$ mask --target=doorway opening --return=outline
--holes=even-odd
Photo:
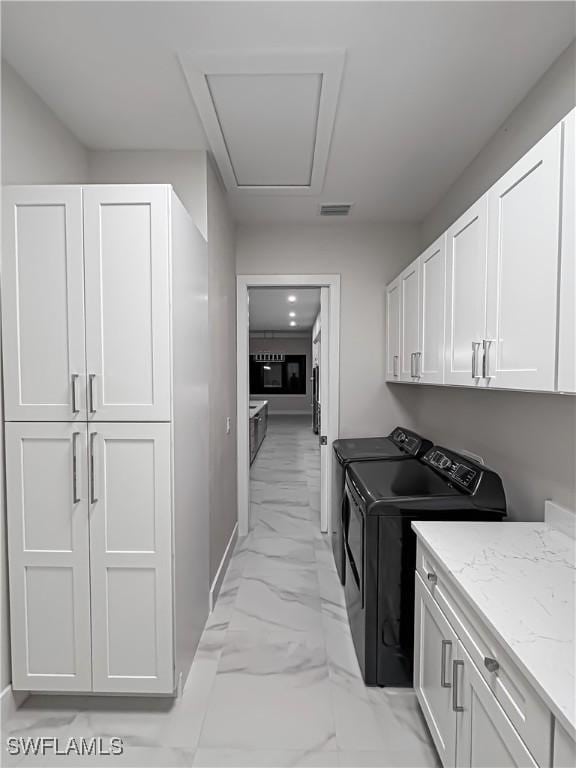
[[[278,497],[278,486],[285,485],[287,508],[292,504],[297,515],[305,515],[304,511],[296,512],[300,504],[309,506],[310,520],[324,533],[329,533],[332,486],[332,442],[338,437],[340,280],[338,275],[252,275],[237,277],[237,333],[238,399],[237,416],[238,454],[238,534],[244,537],[256,525],[274,527],[273,513],[265,512],[265,505],[259,503],[273,487],[273,498]],[[278,526],[290,526],[289,514],[277,520]],[[298,493],[308,496],[298,501]]]

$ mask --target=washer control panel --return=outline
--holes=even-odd
[[[473,465],[465,462],[462,457],[456,454],[452,454],[442,448],[436,446],[431,449],[423,456],[422,461],[431,466],[459,486],[473,493],[476,489],[481,475],[481,470]]]

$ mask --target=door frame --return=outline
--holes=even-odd
[[[237,446],[238,536],[246,536],[249,530],[250,490],[249,412],[249,331],[248,292],[251,287],[291,287],[326,288],[329,296],[328,317],[328,334],[322,329],[323,340],[328,339],[328,403],[322,403],[322,415],[326,417],[325,426],[321,431],[327,438],[326,452],[330,451],[332,443],[339,436],[340,320],[340,274],[242,274],[237,276]],[[325,461],[321,461],[321,531],[329,533],[331,500],[333,490],[333,463],[329,452]]]

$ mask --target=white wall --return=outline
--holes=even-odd
[[[303,274],[324,273],[341,275],[340,393],[340,436],[373,436],[387,433],[398,423],[411,426],[411,416],[404,408],[405,388],[393,390],[385,385],[384,348],[384,324],[385,286],[417,253],[419,230],[409,225],[383,226],[332,221],[305,225],[245,224],[238,227],[236,269],[239,274]]]
[[[120,150],[108,151],[99,150],[88,152],[88,176],[91,183],[171,183],[176,193],[189,212],[199,230],[207,239],[207,160],[205,151],[177,151],[159,150],[153,151],[131,150]]]
[[[254,394],[252,399],[267,399],[269,403],[269,410],[270,414],[287,413],[301,413],[312,414],[312,339],[311,334],[306,336],[280,337],[276,336],[264,337],[261,332],[250,333],[249,346],[249,353],[269,352],[306,355],[306,393],[302,395],[294,395]]]
[[[87,154],[85,149],[72,134],[8,64],[2,60],[2,127],[1,144],[3,184],[28,184],[77,183],[86,181],[87,165]],[[0,616],[0,691],[9,684],[11,679],[6,546],[5,533],[6,527],[3,471],[0,473],[0,500],[1,504],[0,527],[0,577],[2,585],[0,592],[1,607]],[[3,434],[0,434],[0,466],[3,466]],[[2,401],[0,397],[0,429],[2,429]]]
[[[483,456],[503,477],[508,500],[510,517],[519,520],[538,520],[543,518],[544,499],[550,498],[574,508],[576,504],[576,455],[575,446],[576,424],[576,398],[559,395],[501,392],[482,392],[451,388],[393,386],[389,389],[410,389],[408,396],[414,415],[416,427],[436,441],[450,446],[467,448]],[[576,99],[575,67],[576,61],[575,46],[571,45],[513,112],[422,224],[422,247],[443,231],[526,151],[574,106]]]
[[[4,59],[2,65],[2,184],[48,184],[85,182],[87,175],[87,151],[69,130]]]

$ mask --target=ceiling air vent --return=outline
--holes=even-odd
[[[349,215],[352,205],[353,204],[335,204],[333,205],[322,205],[320,208],[320,216],[345,216]]]

